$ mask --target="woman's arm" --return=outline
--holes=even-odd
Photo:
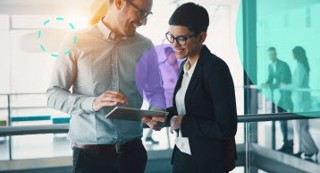
[[[166,120],[166,124],[169,125],[170,125],[170,121],[173,116],[177,115],[177,112],[175,107],[169,107],[171,108],[167,108],[166,111],[169,112],[169,113]]]

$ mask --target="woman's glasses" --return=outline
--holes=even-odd
[[[195,37],[195,35],[194,34],[190,35],[184,35],[175,37],[169,32],[168,32],[164,35],[166,35],[166,39],[171,43],[175,43],[174,42],[175,39],[177,43],[182,46],[186,44],[187,40],[190,38]]]

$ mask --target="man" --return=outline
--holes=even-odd
[[[287,63],[277,58],[277,53],[275,48],[271,46],[268,50],[268,54],[271,61],[271,63],[268,68],[269,73],[267,82],[261,85],[266,88],[270,88],[272,90],[279,88],[280,83],[288,84],[291,83],[291,72],[289,67]],[[292,128],[288,129],[288,122],[286,121],[280,121],[282,136],[283,134],[283,146],[278,150],[284,152],[291,154],[293,153],[293,130]],[[286,91],[280,90],[280,97],[279,101],[277,105],[277,109],[279,113],[282,112],[292,111],[293,109],[293,103],[291,97],[291,93],[290,91]]]
[[[180,63],[176,57],[175,53],[172,47],[166,47],[164,50],[166,58],[165,61],[161,62],[159,65],[162,76],[163,82],[163,86],[165,91],[166,101],[166,107],[168,108],[173,106],[172,99],[173,101],[173,94],[175,86],[179,76],[179,73]]]
[[[164,108],[164,98],[160,75],[157,62],[155,56],[147,57],[148,64],[143,63],[137,64],[141,58],[146,59],[143,53],[153,47],[151,41],[136,32],[136,28],[147,23],[147,15],[151,14],[152,0],[109,0],[109,8],[107,13],[98,23],[88,30],[77,33],[78,44],[65,42],[61,48],[71,50],[68,54],[62,52],[56,62],[48,91],[48,106],[62,111],[71,115],[70,127],[68,136],[72,143],[73,149],[73,172],[86,173],[95,173],[104,172],[121,173],[125,172],[136,173],[143,173],[146,165],[147,158],[146,151],[141,141],[142,133],[142,123],[140,122],[106,119],[105,116],[113,107],[118,105],[136,108],[140,108],[142,104],[142,93],[138,93],[142,89],[150,99],[150,104],[153,109]],[[154,118],[143,118],[143,122],[155,130],[161,130],[165,118]],[[138,70],[149,75],[136,76]],[[155,106],[155,102],[159,103],[159,100],[163,100],[163,105],[159,104]],[[147,82],[142,84],[134,79],[138,79]],[[72,86],[72,93],[68,92]]]

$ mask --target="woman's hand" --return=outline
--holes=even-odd
[[[173,133],[173,131],[179,129],[181,126],[181,124],[183,116],[176,115],[172,117],[170,121],[170,132]]]
[[[159,131],[165,126],[165,124],[166,118],[164,117],[154,116],[150,118],[148,117],[141,118],[143,119],[141,121],[146,124],[151,128],[154,130]]]

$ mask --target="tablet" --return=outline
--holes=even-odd
[[[136,121],[142,121],[140,120],[144,117],[150,117],[155,116],[166,117],[168,114],[168,112],[162,111],[144,110],[134,108],[122,107],[116,107],[112,110],[105,116],[106,118],[123,120]]]

